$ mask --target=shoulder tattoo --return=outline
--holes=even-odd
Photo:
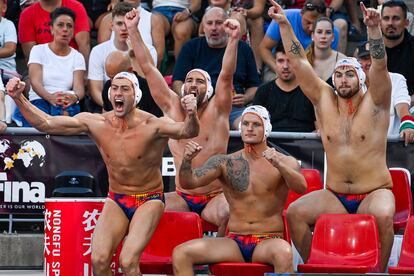
[[[369,41],[370,49],[370,53],[373,59],[381,59],[385,57],[385,46],[382,38],[376,39],[371,39],[370,37]]]
[[[227,159],[227,170],[228,178],[230,182],[230,184],[236,191],[240,191],[241,192],[246,191],[249,185],[250,178],[249,175],[250,173],[249,164],[247,160],[243,158],[242,154],[240,152],[240,155]]]

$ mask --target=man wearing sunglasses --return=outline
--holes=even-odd
[[[307,0],[301,10],[297,9],[289,9],[285,10],[286,17],[291,24],[296,35],[303,48],[307,48],[312,41],[311,37],[312,27],[316,19],[326,15],[326,6],[324,0]],[[276,67],[276,63],[272,53],[274,48],[276,48],[277,44],[281,42],[280,29],[278,23],[273,20],[268,28],[260,46],[260,53],[264,62],[266,63],[271,72],[265,71],[264,81],[269,81],[275,78]],[[336,50],[338,46],[339,38],[339,31],[335,26],[334,32],[335,38],[332,47]]]

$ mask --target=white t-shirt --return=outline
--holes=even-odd
[[[9,20],[5,18],[1,18],[0,25],[0,48],[3,48],[6,42],[13,42],[17,44],[17,38],[16,29],[13,23]],[[3,69],[9,70],[15,72],[16,70],[15,54],[11,55],[13,56],[2,58],[0,58],[0,68]]]
[[[30,53],[28,64],[39,64],[42,66],[43,74],[43,85],[46,91],[52,94],[59,91],[69,91],[73,90],[73,82],[74,80],[73,75],[74,71],[82,70],[85,71],[86,67],[84,57],[76,50],[72,48],[70,53],[65,56],[59,56],[53,53],[46,42],[46,44],[34,45]],[[31,101],[42,98],[31,88],[29,92],[29,100]]]
[[[188,8],[190,5],[190,0],[154,0],[153,3],[153,7],[170,6],[182,8]]]
[[[88,75],[88,79],[90,80],[105,81],[110,80],[106,73],[105,68],[105,63],[108,56],[111,52],[118,50],[111,39],[95,46],[92,50],[90,54],[89,60]],[[146,44],[146,46],[150,52],[156,66],[157,58],[157,54],[155,49],[153,46]],[[126,54],[128,54],[128,51],[122,51]]]
[[[411,102],[411,98],[409,95],[406,80],[404,76],[400,74],[396,73],[389,73],[391,81],[392,86],[392,90],[390,112],[390,122],[388,130],[388,135],[399,135],[400,118],[396,112],[395,106],[400,103],[407,103],[409,106]]]

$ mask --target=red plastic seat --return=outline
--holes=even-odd
[[[358,273],[379,272],[380,259],[379,236],[375,219],[372,215],[360,214],[323,214],[318,219],[315,225],[310,254],[309,258],[307,263],[298,265],[298,271],[302,273]]]
[[[287,222],[286,217],[286,211],[288,207],[291,203],[299,198],[305,194],[318,190],[323,189],[323,184],[322,179],[320,173],[317,169],[301,169],[301,171],[304,176],[307,183],[307,188],[304,194],[299,194],[291,190],[290,189],[288,195],[284,208],[284,212],[283,210],[282,216],[284,224],[284,234],[285,240],[291,243],[291,240]]]
[[[231,262],[225,263],[221,263],[213,264],[209,265],[209,269],[212,275],[219,276],[262,276],[266,273],[270,273],[274,271],[273,266],[259,263],[229,263]]]
[[[216,232],[218,231],[218,227],[216,225],[209,222],[201,218],[202,229],[203,233],[209,232],[214,233],[212,232]]]
[[[412,195],[410,187],[410,180],[411,176],[409,170],[402,168],[389,168],[393,183],[392,193],[393,192],[395,199],[395,205],[396,209],[394,217],[394,231],[397,232],[402,229],[406,226],[409,219],[413,214]]]
[[[150,242],[145,249],[140,260],[140,268],[142,273],[149,274],[173,274],[172,263],[172,250],[178,245],[192,239],[202,238],[202,230],[200,217],[196,213],[190,212],[165,212],[161,219],[159,224]]]
[[[409,220],[407,224],[403,238],[401,252],[399,261],[397,267],[388,267],[388,272],[391,274],[414,274],[414,215]]]

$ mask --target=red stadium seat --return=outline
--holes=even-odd
[[[376,224],[375,219],[372,215],[360,214],[323,214],[318,219],[315,226],[314,231],[309,259],[307,263],[298,265],[298,271],[302,273],[358,273],[379,272],[380,259],[379,238],[378,230]]]
[[[409,217],[413,215],[412,194],[411,195],[410,182],[411,176],[409,170],[402,168],[389,168],[393,183],[392,193],[393,192],[395,199],[395,204],[396,209],[394,217],[394,231],[397,232],[405,227],[408,221]]]
[[[218,231],[218,227],[216,225],[209,222],[203,219],[201,219],[202,229],[203,233],[209,232],[214,233],[212,232],[216,232]]]
[[[397,267],[388,267],[388,272],[391,274],[414,274],[414,215],[409,220],[407,224],[403,238],[401,252],[399,261]]]
[[[209,265],[209,269],[212,275],[219,276],[262,276],[266,273],[270,273],[274,271],[273,266],[264,264],[256,263],[218,263]]]
[[[299,194],[291,190],[290,189],[288,195],[284,208],[284,212],[283,210],[282,216],[284,224],[284,234],[285,240],[291,243],[291,240],[287,222],[286,217],[286,211],[288,207],[291,203],[299,198],[305,194],[318,190],[323,189],[323,184],[322,179],[320,173],[317,169],[302,169],[301,171],[304,176],[307,183],[307,188],[304,194]]]
[[[197,214],[192,212],[165,212],[150,242],[145,249],[140,260],[140,268],[142,273],[147,274],[173,274],[172,263],[172,252],[175,247],[176,246],[189,240],[193,239],[202,238],[202,233],[201,220]]]

